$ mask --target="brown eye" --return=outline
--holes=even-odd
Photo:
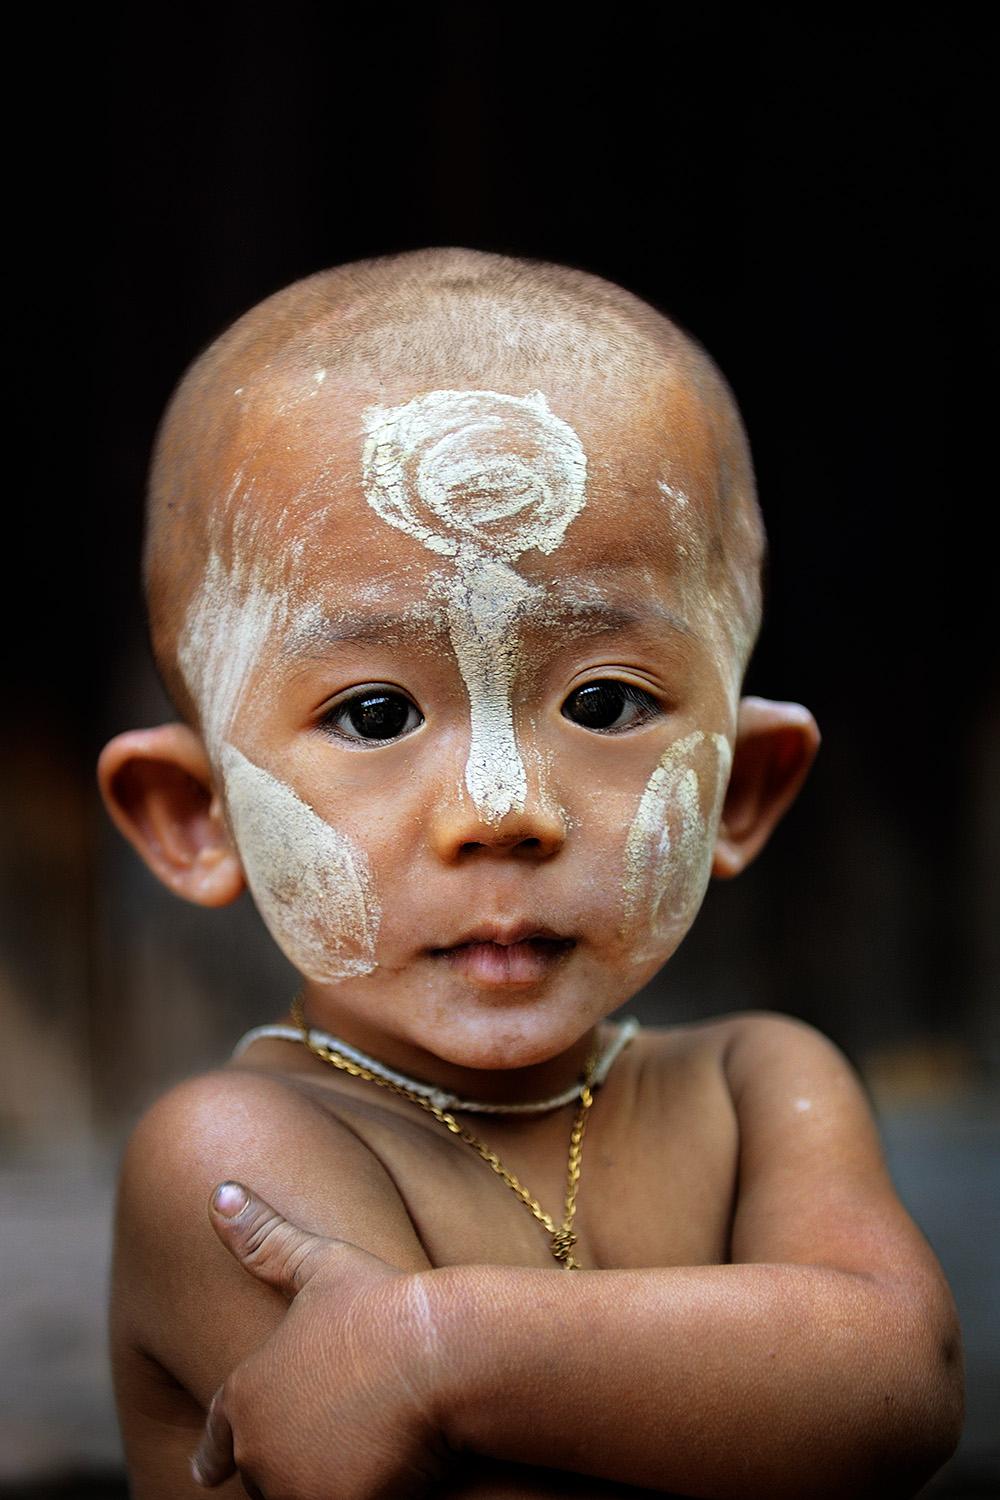
[[[376,743],[394,740],[418,727],[423,721],[423,717],[410,699],[401,693],[385,689],[366,691],[339,703],[324,716],[322,723],[345,738]]]
[[[612,732],[633,727],[650,719],[660,712],[660,706],[651,695],[629,683],[608,679],[588,683],[570,694],[562,708],[563,715],[582,727],[600,732]]]

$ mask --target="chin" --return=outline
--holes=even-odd
[[[570,1049],[602,1016],[586,1019],[578,1015],[559,1017],[526,1008],[516,1015],[507,1007],[502,1012],[490,1011],[473,1016],[452,1015],[449,1019],[446,1038],[425,1033],[417,1040],[443,1060],[455,1066],[486,1072],[512,1071],[545,1064]]]

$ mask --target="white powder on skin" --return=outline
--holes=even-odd
[[[705,530],[687,493],[680,487],[659,479],[656,484],[667,504],[677,552],[687,565],[678,576],[681,603],[685,611],[702,619],[706,637],[724,674],[724,683],[732,708],[738,701],[743,669],[749,650],[750,640],[746,622],[754,611],[742,570],[729,570],[723,580],[721,598],[712,587]]]
[[[730,743],[723,734],[696,731],[669,746],[647,783],[628,833],[625,850],[624,909],[626,928],[635,935],[647,932],[653,948],[675,931],[683,935],[701,903],[710,875],[715,836],[731,762]],[[715,784],[707,814],[703,813],[699,778],[692,762],[706,739],[716,750]],[[634,955],[642,962],[649,956],[645,948]]]
[[[265,643],[286,613],[286,606],[264,587],[259,577],[237,569],[235,575],[227,570],[216,552],[211,552],[200,587],[191,602],[178,650],[178,660],[188,690],[201,712],[203,734],[211,759],[217,756],[241,703],[246,685]]]
[[[683,490],[664,481],[657,481],[658,487],[663,494],[680,510],[686,510],[690,504],[688,496]]]
[[[296,578],[310,552],[310,535],[284,540],[284,533],[297,519],[285,508],[268,523],[267,534],[262,538],[257,524],[234,524],[233,562],[228,568],[214,548],[210,553],[202,579],[189,605],[178,648],[178,661],[188,690],[201,713],[203,735],[211,758],[215,761],[244,703],[248,683],[260,663],[266,644],[294,650],[313,639],[322,641],[327,620],[348,617],[350,612],[325,609],[315,598],[305,599]],[[380,591],[374,584],[354,596],[351,602],[376,602]],[[439,612],[430,606],[417,606],[412,613],[434,623]],[[265,672],[254,681],[257,695],[267,692],[269,675]],[[314,530],[326,515],[324,510],[308,518],[308,528]]]
[[[291,788],[245,758],[227,739],[252,677],[258,694],[267,691],[267,675],[254,677],[266,642],[298,637],[317,628],[318,606],[297,607],[293,591],[279,595],[270,591],[260,569],[236,562],[230,572],[213,550],[188,614],[178,656],[186,684],[202,714],[204,736],[211,761],[221,770],[231,825],[245,874],[261,916],[278,945],[301,974],[322,983],[369,973],[375,968],[374,949],[380,912],[364,854],[302,801]]]
[[[655,482],[664,501],[669,539],[683,564],[672,571],[670,601],[675,621],[704,645],[716,669],[734,724],[740,695],[743,667],[750,643],[744,620],[750,606],[748,600],[738,609],[732,594],[742,573],[722,581],[721,596],[713,589],[709,574],[707,539],[696,502],[683,489],[662,479]],[[600,604],[606,596],[593,584],[584,592],[581,588],[576,599],[565,597],[565,609],[571,611],[577,608],[584,623],[580,631],[575,632],[569,613],[557,625],[567,636],[589,630],[588,607]],[[660,599],[663,585],[662,571],[648,566],[637,571],[634,587],[637,596],[651,602]]]
[[[487,820],[497,822],[512,808],[523,808],[527,797],[526,773],[515,737],[511,693],[519,662],[516,622],[532,598],[542,593],[502,562],[486,558],[471,566],[459,564],[457,579],[446,581],[449,634],[470,700],[471,731],[465,781],[473,801]]]
[[[302,975],[318,982],[327,983],[371,973],[375,968],[374,951],[380,916],[364,854],[343,834],[318,816],[292,789],[249,760],[231,744],[225,744],[220,757],[228,807],[244,870],[260,914],[278,945]]]
[[[514,732],[511,690],[519,665],[517,622],[544,590],[525,581],[510,564],[527,549],[550,553],[561,544],[567,527],[586,502],[586,456],[574,429],[550,411],[542,391],[521,397],[486,391],[431,391],[397,408],[368,407],[361,417],[367,435],[362,456],[363,489],[368,503],[385,520],[451,563],[453,568],[432,578],[432,586],[445,601],[452,645],[470,699],[471,733],[465,780],[470,795],[483,817],[495,823],[512,810],[524,808],[528,782]]]

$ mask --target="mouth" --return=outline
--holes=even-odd
[[[540,982],[576,947],[576,940],[540,926],[525,923],[508,926],[488,924],[464,935],[453,945],[428,950],[432,957],[446,963],[473,982],[487,988],[526,987]]]

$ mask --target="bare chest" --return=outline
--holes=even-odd
[[[576,1196],[574,1256],[586,1268],[604,1268],[716,1263],[727,1260],[738,1151],[735,1117],[714,1048],[677,1040],[666,1032],[642,1032],[618,1060],[587,1116]],[[365,1094],[357,1079],[344,1089],[337,1078],[325,1094],[328,1109],[372,1150],[395,1182],[431,1264],[507,1264],[555,1268],[548,1230],[523,1199],[527,1198],[560,1227],[564,1220],[571,1132],[576,1114],[574,1105],[531,1119],[465,1114],[459,1119],[502,1164],[504,1176],[476,1150],[410,1101],[386,1098],[373,1084]]]

